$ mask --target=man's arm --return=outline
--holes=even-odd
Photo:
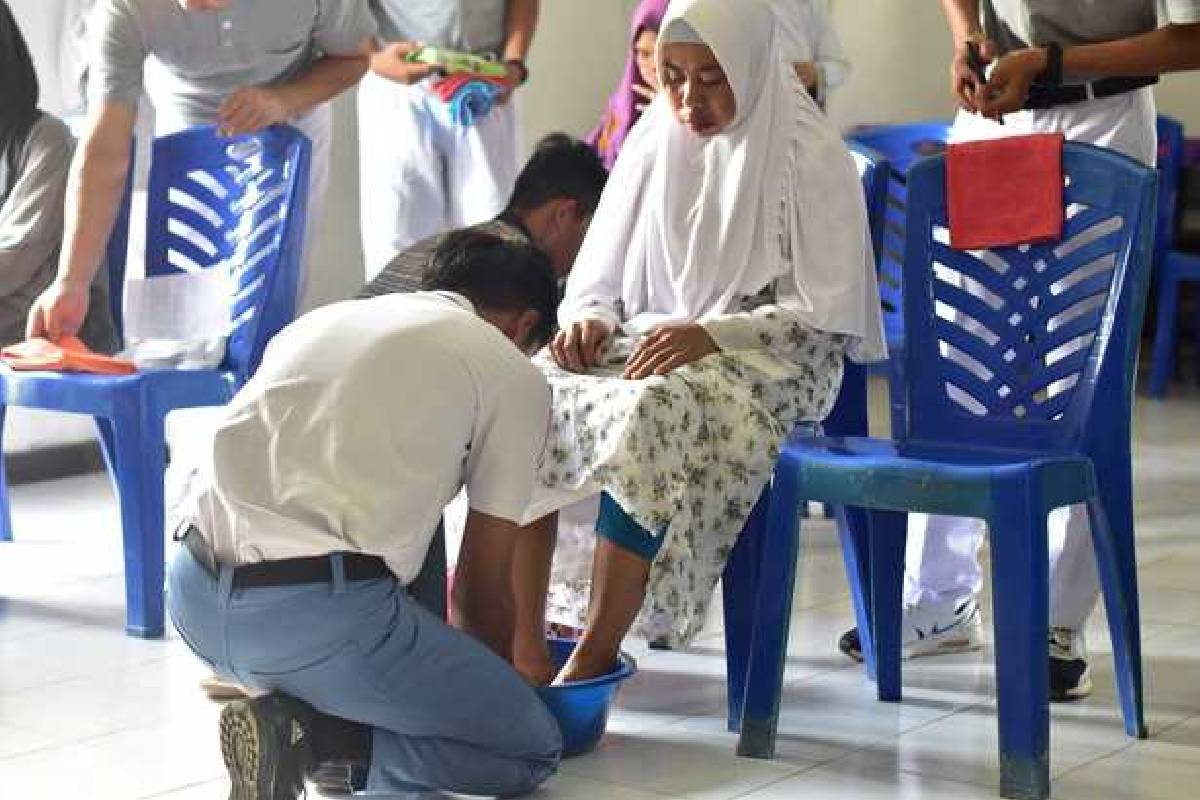
[[[951,90],[963,108],[973,112],[978,112],[977,97],[984,86],[970,63],[969,52],[972,45],[984,64],[992,63],[996,56],[996,45],[988,40],[982,29],[980,19],[979,0],[942,0],[942,6],[952,38],[954,52],[950,68]]]
[[[323,56],[301,75],[294,79],[277,85],[251,86],[238,89],[223,102],[218,111],[218,118],[222,135],[236,135],[253,132],[273,124],[282,123],[299,117],[318,105],[336,96],[358,82],[366,72],[373,48],[371,39],[365,39],[350,53]]]
[[[1200,24],[1169,25],[1147,33],[1108,42],[1063,48],[1063,74],[1067,82],[1090,81],[1108,77],[1157,75],[1170,72],[1200,69]],[[1027,48],[1009,53],[998,62],[979,101],[979,112],[994,117],[1020,109],[1025,104],[1032,83],[1047,67],[1048,56],[1045,48]]]
[[[505,33],[505,42],[502,54],[502,60],[508,62],[509,78],[511,87],[504,97],[505,102],[516,87],[522,83],[526,76],[523,70],[510,62],[519,62],[524,64],[530,50],[537,25],[539,14],[539,0],[508,0],[506,10]]]
[[[109,236],[117,216],[129,169],[131,144],[136,117],[136,108],[117,102],[102,103],[89,118],[83,139],[74,157],[67,189],[63,246],[56,279],[33,304],[27,324],[27,336],[45,336],[51,339],[77,334],[87,313],[90,285],[100,267]]]
[[[512,574],[515,545],[523,530],[515,523],[471,509],[469,513],[455,571],[452,598],[452,621],[457,628],[482,642],[507,661],[511,661],[511,652],[514,630],[515,609]]]

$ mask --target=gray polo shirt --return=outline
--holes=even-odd
[[[1041,46],[1054,42],[1066,46],[1105,42],[1146,33],[1166,24],[1184,24],[1200,22],[1200,0],[981,0],[981,12],[985,34],[999,46],[1001,54],[1031,46]]]
[[[368,0],[378,22],[380,38],[384,41],[419,41],[430,45],[482,54],[489,53],[500,55],[504,45],[507,0]]]
[[[232,0],[225,8],[214,12],[187,12],[177,0],[99,0],[91,24],[92,52],[89,93],[92,103],[115,102],[136,106],[143,89],[143,66],[151,55],[164,67],[165,78],[161,90],[167,97],[153,96],[154,104],[187,125],[212,124],[221,101],[239,87],[283,82],[300,75],[322,54],[336,55],[353,52],[357,45],[376,32],[366,0]]]

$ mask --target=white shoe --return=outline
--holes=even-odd
[[[978,601],[969,599],[952,608],[941,607],[937,609],[925,610],[918,606],[910,606],[904,610],[902,623],[904,628],[903,655],[905,659],[978,650],[982,645],[982,619]],[[857,628],[843,634],[838,643],[839,650],[856,661],[862,662],[861,643]]]
[[[944,607],[927,611],[918,605],[904,609],[903,622],[904,628],[903,655],[905,659],[973,651],[980,649],[982,645],[982,617],[978,602],[974,599],[967,599],[952,609]]]

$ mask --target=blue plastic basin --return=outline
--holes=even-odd
[[[610,709],[620,684],[637,672],[636,662],[628,655],[621,653],[618,665],[613,672],[593,679],[571,683],[563,686],[538,687],[537,692],[558,722],[564,742],[563,757],[569,757],[588,752],[596,746],[605,732]],[[575,645],[574,641],[551,638],[549,642],[552,657],[558,666],[565,664]]]

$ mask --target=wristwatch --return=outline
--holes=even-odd
[[[518,71],[520,76],[517,82],[518,87],[523,85],[529,80],[529,70],[523,59],[512,58],[504,60],[503,64],[514,66]]]
[[[1040,85],[1050,87],[1060,87],[1063,83],[1063,48],[1057,42],[1051,42],[1044,47],[1046,54],[1046,68],[1036,77],[1035,82]]]

